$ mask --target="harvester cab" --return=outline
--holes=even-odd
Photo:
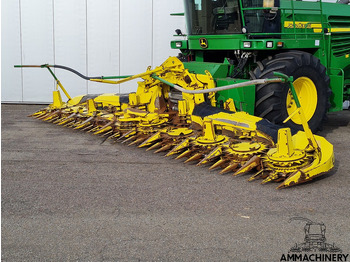
[[[180,57],[188,71],[196,73],[202,73],[207,69],[213,76],[218,86],[257,79],[273,77],[273,72],[279,72],[294,77],[294,85],[309,125],[314,132],[320,129],[328,111],[337,111],[342,110],[344,100],[349,100],[350,94],[350,44],[348,40],[350,36],[350,6],[338,3],[329,3],[321,1],[269,0],[184,0],[185,14],[187,25],[187,35],[171,42],[172,48],[181,50]],[[265,118],[276,124],[283,124],[284,120],[295,111],[296,105],[286,83],[271,83],[254,87],[245,87],[240,90],[234,90],[218,92],[216,96],[221,106],[229,99],[233,99],[237,108],[254,115]],[[284,125],[294,129],[302,130],[302,124],[299,116],[294,116]]]
[[[284,1],[286,11],[282,11],[282,2],[275,1],[271,7],[271,1],[235,0],[185,0],[185,11],[189,34],[186,40],[172,41],[172,47],[180,49],[182,54],[179,58],[171,57],[159,66],[136,75],[89,77],[65,66],[47,64],[39,66],[21,65],[16,67],[38,67],[48,69],[57,82],[57,88],[54,92],[52,104],[30,116],[49,122],[81,130],[142,148],[146,147],[156,153],[167,152],[165,156],[175,156],[188,162],[196,162],[198,166],[208,166],[212,169],[221,168],[220,174],[229,173],[236,175],[252,172],[249,181],[261,178],[263,184],[270,182],[280,182],[278,189],[306,182],[330,170],[334,164],[333,146],[325,139],[312,133],[319,125],[327,110],[329,94],[329,72],[315,55],[324,53],[325,43],[324,31],[318,32],[320,25],[310,28],[306,26],[298,35],[303,41],[295,39],[297,13],[290,6],[292,1]],[[89,81],[111,84],[118,84],[141,77],[136,93],[125,95],[114,94],[84,95],[71,98],[51,69],[58,68],[68,70]],[[334,78],[345,84],[346,69]],[[285,18],[292,19],[294,28],[279,30],[291,24]],[[313,38],[303,31],[317,30]],[[67,103],[62,100],[60,90],[67,96]],[[312,49],[305,45],[313,43]],[[291,52],[296,45],[299,49]],[[175,30],[182,36],[181,30]],[[309,7],[315,8],[312,2]]]
[[[261,32],[270,33],[279,32],[280,24],[278,18],[280,18],[278,9],[279,5],[279,0],[275,1],[271,0],[258,1],[261,2],[254,5],[252,1],[244,1],[243,3],[245,7],[258,7],[262,4],[260,7],[267,8],[262,12],[256,9],[255,12],[250,12],[245,14],[246,19],[242,20],[241,4],[239,0],[209,0],[195,1],[185,1],[186,13],[190,30],[189,33],[195,35],[209,35],[232,34],[237,34],[242,33],[242,29],[248,32]]]

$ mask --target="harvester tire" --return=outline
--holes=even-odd
[[[294,82],[294,86],[298,94],[299,99],[309,125],[312,131],[315,132],[322,129],[322,123],[326,118],[326,114],[330,104],[329,99],[331,92],[329,86],[330,80],[326,72],[326,68],[321,64],[319,59],[308,53],[300,51],[290,51],[267,58],[260,62],[253,72],[252,76],[257,79],[270,78],[275,77],[272,72],[280,72],[289,76],[293,76]],[[295,103],[290,94],[288,83],[270,83],[256,86],[255,115],[265,118],[276,124],[282,124],[285,119],[296,109]],[[302,130],[301,120],[296,114],[293,118],[283,125],[298,130]]]

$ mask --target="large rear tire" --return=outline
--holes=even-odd
[[[308,53],[300,51],[291,51],[278,54],[271,58],[264,59],[263,61],[259,62],[257,67],[253,73],[253,78],[274,78],[273,72],[280,72],[289,76],[293,76],[294,80],[293,84],[310,127],[313,132],[320,130],[330,104],[329,99],[331,92],[329,86],[330,80],[326,73],[326,68],[321,64],[319,59]],[[255,115],[265,118],[276,124],[281,124],[291,114],[296,110],[295,101],[292,99],[288,84],[284,83],[272,83],[256,86],[256,92]],[[297,130],[302,130],[301,120],[296,113],[285,125]]]

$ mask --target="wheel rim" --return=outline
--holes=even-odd
[[[309,121],[314,114],[317,106],[317,91],[316,87],[314,83],[310,78],[306,77],[298,77],[293,83],[295,89],[302,108],[304,112],[306,120]],[[286,103],[288,115],[290,115],[297,109],[296,104],[292,97],[290,89],[287,95]],[[295,123],[300,125],[301,121],[299,116],[300,115],[296,114],[290,119]]]

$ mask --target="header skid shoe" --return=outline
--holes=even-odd
[[[332,169],[334,160],[333,147],[325,138],[311,134],[292,84],[292,79],[284,75],[276,74],[276,78],[255,80],[223,87],[215,87],[214,79],[208,71],[203,74],[191,74],[177,58],[171,57],[160,66],[152,70],[148,68],[146,72],[132,76],[85,78],[90,81],[94,81],[111,84],[117,84],[138,78],[144,79],[138,85],[137,91],[128,95],[107,94],[93,95],[84,95],[71,98],[53,73],[49,70],[57,82],[57,87],[53,94],[53,104],[31,115],[32,117],[57,124],[93,133],[115,141],[152,150],[156,153],[167,152],[165,156],[172,156],[187,162],[196,162],[198,166],[207,166],[211,169],[221,168],[220,174],[240,175],[248,172],[252,173],[249,181],[262,178],[262,184],[269,182],[282,182],[277,188],[283,188],[306,182]],[[263,83],[261,82],[289,82],[293,97],[298,107],[293,114],[299,114],[305,130],[294,133],[288,128],[282,128],[271,123],[264,119],[241,112],[236,112],[231,100],[231,111],[216,107],[215,91]],[[59,87],[68,98],[68,102],[62,102]],[[39,66],[49,69],[49,65]]]

